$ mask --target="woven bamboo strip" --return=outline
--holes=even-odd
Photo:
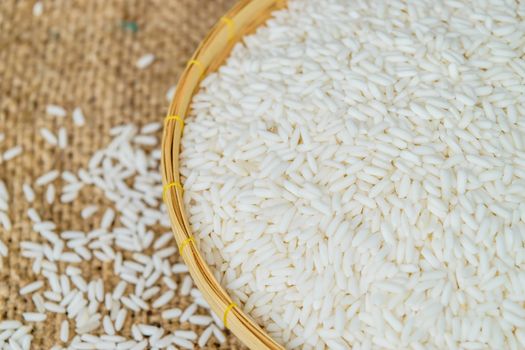
[[[252,349],[285,349],[276,342],[234,303],[215,278],[196,246],[184,208],[183,197],[183,184],[180,179],[179,168],[180,143],[185,120],[193,95],[198,89],[199,83],[205,74],[215,71],[222,65],[234,45],[245,35],[252,32],[269,18],[272,12],[285,6],[286,0],[242,0],[219,21],[203,41],[190,60],[179,81],[165,124],[162,143],[162,173],[165,192],[164,196],[173,231],[182,256],[197,286],[214,311],[224,318],[229,329],[245,344]]]

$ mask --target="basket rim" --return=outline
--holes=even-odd
[[[233,47],[243,36],[249,33],[267,20],[273,11],[285,7],[287,0],[241,0],[215,24],[202,41],[189,61],[180,78],[164,124],[161,152],[161,169],[163,185],[163,200],[166,206],[172,229],[181,255],[195,283],[215,313],[222,317],[226,327],[231,331],[247,346],[252,349],[284,350],[284,347],[271,338],[264,330],[235,303],[214,276],[195,243],[183,201],[183,185],[180,181],[179,163],[180,147],[185,117],[190,108],[191,101],[206,73],[212,72],[222,65]]]

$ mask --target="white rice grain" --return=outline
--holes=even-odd
[[[44,286],[44,282],[42,281],[35,281],[26,285],[20,289],[19,293],[20,295],[24,295],[32,293],[40,289]]]
[[[189,322],[192,324],[200,326],[208,326],[213,320],[211,317],[202,315],[194,315],[189,318]]]
[[[173,99],[177,86],[178,85],[173,85],[167,90],[166,95],[166,99],[169,103]]]
[[[26,312],[24,314],[23,312],[23,317],[26,322],[41,322],[45,321],[47,317],[46,314],[42,313]]]
[[[182,313],[182,311],[178,308],[174,308],[172,309],[164,310],[161,315],[162,315],[162,318],[168,320],[173,319],[179,317]]]
[[[158,122],[151,122],[153,123],[149,123],[143,126],[140,131],[141,134],[150,134],[154,133],[158,131],[162,128],[162,124]]]
[[[190,276],[185,276],[182,283],[180,291],[180,293],[182,296],[186,296],[190,294],[191,289],[193,285],[193,282]]]
[[[6,244],[0,239],[0,257],[7,257],[8,255],[8,248]]]
[[[180,322],[187,322],[191,316],[193,316],[197,310],[197,306],[196,304],[192,304],[188,306],[181,315],[180,318]]]
[[[100,227],[104,229],[108,229],[112,224],[115,217],[115,213],[113,209],[109,208],[105,211],[101,221]]]
[[[7,330],[18,329],[23,326],[22,325],[19,321],[11,320],[2,320],[4,321],[0,321],[0,330]]]
[[[2,157],[3,161],[8,161],[22,154],[23,150],[22,146],[16,146],[9,149],[4,152]]]
[[[52,104],[50,104],[46,106],[46,114],[47,114],[54,117],[58,117],[62,118],[66,116],[66,112],[64,108],[60,106]]]
[[[220,344],[223,344],[226,340],[225,336],[224,335],[216,326],[212,325],[212,331],[214,336]]]
[[[48,204],[53,204],[55,199],[55,192],[56,194],[55,188],[53,184],[49,184],[46,189],[45,197]]]
[[[50,129],[45,128],[41,128],[40,130],[40,134],[45,141],[49,144],[53,146],[57,146],[58,144],[58,140],[54,133],[49,130]]]
[[[208,326],[201,334],[198,340],[198,346],[201,348],[205,347],[211,337],[213,330],[212,326]]]
[[[29,208],[27,212],[27,214],[30,219],[33,223],[37,223],[41,222],[41,219],[39,215],[34,208]]]
[[[67,342],[69,338],[69,323],[67,320],[63,320],[65,321],[62,321],[60,329],[59,337],[62,342]]]
[[[185,339],[174,336],[172,339],[173,344],[185,349],[192,349],[194,348],[194,344],[191,342]]]
[[[30,203],[34,202],[36,196],[30,184],[26,183],[24,183],[22,187],[24,195],[27,201]]]
[[[155,57],[154,55],[150,53],[151,54],[146,54],[140,57],[136,62],[136,67],[140,69],[144,69],[151,65],[155,59]]]
[[[75,125],[80,127],[85,125],[85,117],[80,107],[76,107],[73,111],[72,115],[73,121]]]
[[[115,329],[111,320],[109,316],[105,315],[103,319],[103,327],[106,334],[110,335],[114,335],[115,333]]]
[[[68,137],[67,130],[65,127],[61,127],[58,132],[58,144],[59,148],[64,149],[67,147],[68,143]]]
[[[41,187],[39,186],[43,186],[47,185],[57,179],[59,175],[59,171],[57,170],[52,170],[46,173],[45,173],[39,177],[35,180],[35,185]]]
[[[12,228],[12,224],[10,219],[8,215],[4,212],[0,211],[0,223],[5,231],[9,232]]]

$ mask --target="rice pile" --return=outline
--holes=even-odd
[[[391,0],[290,0],[288,9],[276,13],[268,24],[236,46],[225,65],[204,80],[192,106],[183,135],[181,159],[186,208],[201,251],[235,301],[275,339],[290,349],[524,349],[525,341],[525,2],[497,0]]]
[[[220,318],[213,314],[199,291],[194,286],[186,266],[178,261],[178,253],[165,208],[162,204],[162,185],[159,171],[161,154],[158,139],[163,124],[156,122],[140,126],[132,124],[119,125],[109,130],[111,141],[103,148],[95,152],[83,169],[47,169],[31,183],[22,184],[15,178],[0,180],[0,269],[5,268],[2,261],[12,253],[31,260],[29,275],[36,276],[35,280],[21,287],[18,295],[11,298],[26,299],[25,307],[15,307],[15,319],[0,319],[0,350],[26,350],[38,348],[30,343],[37,334],[33,324],[41,322],[55,322],[58,336],[50,350],[101,349],[111,350],[176,349],[192,349],[196,347],[217,346],[225,342],[224,326]],[[105,194],[105,205],[86,203],[79,216],[93,228],[87,232],[47,218],[53,205],[66,205],[82,198],[78,196],[82,191],[86,194]],[[16,249],[9,249],[11,229],[22,222],[11,222],[9,205],[14,200],[27,201],[31,207],[26,214],[36,238],[20,242]],[[66,126],[60,126],[57,131],[42,129],[39,135],[52,146],[63,148],[69,147]],[[95,262],[104,263],[104,271],[113,270],[111,278],[102,279],[102,273],[86,273],[82,266]],[[46,116],[62,120],[69,115],[61,106],[49,105],[46,109]],[[87,123],[81,108],[76,108],[70,117],[77,128]],[[3,152],[3,161],[9,161],[16,156],[25,156],[20,146]],[[23,188],[23,198],[14,198],[8,191],[16,186]],[[143,321],[149,318],[158,320],[149,324]],[[20,278],[16,276],[10,283],[18,283]],[[190,300],[190,304],[181,303],[182,299]],[[0,134],[0,143],[5,134]]]

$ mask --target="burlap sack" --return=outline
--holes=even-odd
[[[25,214],[29,206],[22,194],[23,181],[33,182],[36,177],[51,169],[72,170],[85,166],[92,152],[107,144],[109,128],[120,123],[131,121],[138,124],[163,120],[168,104],[165,96],[169,87],[175,84],[183,67],[212,24],[234,4],[233,0],[43,0],[43,14],[36,18],[32,12],[34,0],[0,0],[0,132],[6,133],[6,140],[0,144],[0,153],[15,145],[23,145],[24,155],[0,165],[0,178],[6,182],[12,198],[9,213],[14,225],[12,232],[5,232],[0,226],[0,239],[7,243],[10,251],[8,258],[3,258],[3,267],[0,271],[0,319],[22,319],[22,312],[35,310],[30,297],[22,297],[17,294],[21,287],[37,278],[31,271],[31,261],[20,256],[19,242],[38,238]],[[89,230],[100,217],[84,221],[80,219],[80,211],[88,202],[107,204],[102,195],[91,190],[82,192],[78,200],[69,205],[46,205],[40,188],[34,206],[44,216],[60,224],[59,229],[74,229]],[[60,344],[58,336],[60,324],[64,317],[48,317],[47,322],[35,324],[33,331],[33,349],[48,349],[54,344]],[[41,126],[56,130],[64,123],[68,124],[70,143],[66,150],[60,150],[45,143],[39,133]],[[159,312],[149,311],[128,319],[127,330],[130,322],[160,324],[169,330],[196,328],[189,325],[163,321]],[[113,284],[112,264],[95,263],[83,264],[86,276],[104,276],[107,291]],[[46,104],[59,104],[69,112],[68,118],[61,120],[44,115]],[[72,126],[71,111],[78,106],[82,107],[88,123],[82,128]],[[151,66],[143,70],[136,69],[135,61],[146,53],[152,53],[157,57]],[[228,334],[228,340],[220,348],[239,349],[241,345],[232,334]],[[189,304],[189,300],[180,297],[176,305],[182,309]],[[208,348],[220,347],[210,340]]]

